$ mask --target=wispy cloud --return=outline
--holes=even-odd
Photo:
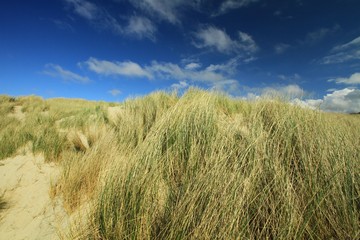
[[[56,25],[56,27],[59,29],[68,31],[73,32],[75,32],[75,30],[72,26],[72,25],[65,21],[59,20],[60,19],[55,19],[51,21]]]
[[[274,47],[274,50],[276,54],[282,54],[286,51],[291,47],[289,44],[282,43],[278,43],[280,44],[276,44]]]
[[[206,66],[206,71],[217,72],[227,75],[233,75],[235,74],[240,63],[239,64],[240,59],[239,57],[235,57],[230,59],[226,62],[221,64],[210,64],[207,68]]]
[[[310,32],[306,35],[305,39],[300,42],[303,44],[308,44],[312,45],[320,42],[327,37],[328,37],[336,32],[341,29],[340,25],[337,24],[330,28],[321,28],[314,31]]]
[[[281,96],[292,99],[295,98],[299,98],[303,97],[306,93],[299,85],[295,84],[291,84],[289,85],[274,87],[268,87],[261,89],[262,94],[264,95],[277,96]]]
[[[85,64],[88,68],[90,70],[98,74],[107,76],[111,76],[122,75],[132,77],[141,77],[152,78],[152,75],[138,64],[131,61],[115,62],[108,61],[104,60],[99,60],[95,58],[91,58],[85,62],[79,64],[81,65]]]
[[[145,38],[147,38],[153,41],[155,41],[156,37],[155,36],[157,29],[153,22],[147,18],[138,16],[133,16],[129,18],[129,21],[124,31],[129,35],[132,35],[140,39]]]
[[[294,81],[298,81],[302,78],[301,77],[298,73],[297,73],[290,75],[286,75],[282,74],[278,75],[278,77],[280,80],[294,82]]]
[[[247,96],[243,98],[252,100],[257,99],[265,97],[266,98],[270,97],[271,99],[275,97],[281,97],[288,100],[292,102],[293,101],[297,99],[300,99],[304,97],[309,95],[309,93],[296,84],[291,84],[287,85],[283,85],[273,86],[258,88],[251,88],[244,86],[245,91],[247,92]]]
[[[54,64],[53,64],[50,63],[45,65],[45,71],[44,69],[41,73],[52,77],[64,79],[62,80],[67,81],[81,83],[86,83],[90,82],[90,79],[87,77],[82,76],[68,70],[63,69],[61,66]]]
[[[192,62],[185,65],[185,67],[186,70],[193,70],[197,69],[201,67],[201,64],[194,62]]]
[[[252,3],[258,2],[260,0],[224,0],[226,1],[222,2],[218,11],[215,15],[220,15],[225,14],[229,11],[235,9],[242,8],[240,7],[245,7],[251,4]]]
[[[216,71],[215,68],[211,68],[207,67],[203,69],[189,69],[183,68],[176,64],[172,63],[160,63],[154,60],[146,69],[159,79],[165,79],[183,81],[190,82],[196,84],[203,84],[209,87],[207,88],[230,92],[228,93],[239,91],[239,86],[238,81],[234,80],[227,74],[223,72]]]
[[[334,47],[331,51],[329,55],[324,57],[320,62],[320,63],[325,64],[329,64],[342,63],[353,60],[356,60],[360,59],[360,36],[347,43],[340,45]]]
[[[100,11],[98,7],[94,4],[88,1],[84,0],[65,0],[73,9],[75,13],[76,13],[82,17],[89,20],[93,20],[99,17],[100,13]]]
[[[175,83],[171,85],[171,88],[175,90],[183,90],[188,88],[189,86],[189,84],[185,81],[180,81],[177,83]]]
[[[145,17],[136,15],[128,17],[128,23],[121,23],[103,7],[89,1],[85,0],[64,0],[70,6],[74,13],[83,18],[87,20],[90,24],[96,28],[103,30],[103,29],[108,30],[112,32],[117,35],[127,36],[134,37],[140,39],[147,38],[155,42],[157,29],[153,22],[149,19]]]
[[[121,94],[122,92],[120,90],[116,89],[113,89],[107,92],[109,93],[113,96],[115,97]]]
[[[199,29],[194,35],[196,39],[193,43],[194,46],[198,48],[207,48],[214,49],[221,53],[228,54],[233,54],[233,53],[246,55],[248,56],[253,54],[258,51],[258,47],[256,43],[250,35],[244,32],[238,31],[238,39],[234,40],[223,30],[220,29],[213,26],[207,26]]]
[[[350,76],[351,77],[345,78],[341,78],[331,79],[328,81],[332,82],[335,82],[339,84],[356,85],[360,84],[360,73],[355,73]]]
[[[172,1],[166,0],[130,0],[131,3],[136,7],[149,14],[154,17],[161,18],[159,19],[165,20],[173,24],[178,24],[182,21],[180,21],[179,12],[179,8],[180,8],[187,5],[191,5],[190,1],[184,0],[170,0]]]

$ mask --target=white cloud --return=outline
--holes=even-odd
[[[341,90],[336,90],[324,96],[323,99],[297,100],[297,104],[302,106],[306,106],[312,108],[320,109],[326,111],[338,112],[351,113],[355,113],[360,112],[360,90],[356,89],[345,88]]]
[[[249,4],[257,2],[259,0],[225,0],[220,6],[218,13],[214,15],[219,15],[224,14],[231,10],[239,8],[248,6]]]
[[[85,0],[64,0],[71,5],[75,13],[76,13],[82,17],[83,17],[89,20],[93,20],[97,18],[99,14],[99,10],[96,5]]]
[[[189,87],[189,84],[185,81],[178,81],[180,82],[171,85],[171,88],[177,90],[181,90],[185,89]]]
[[[195,35],[196,37],[200,42],[195,44],[196,47],[201,48],[208,47],[212,47],[216,48],[219,52],[227,52],[227,53],[235,50],[234,46],[237,44],[223,31],[215,27],[209,26],[210,27],[200,29]]]
[[[344,84],[353,85],[360,84],[360,73],[356,73],[352,74],[349,78],[339,78],[328,80],[330,81],[334,81],[339,84]]]
[[[348,61],[355,60],[359,60],[360,58],[360,36],[347,43],[336,46],[332,49],[330,55],[324,57],[319,63],[326,64],[343,63]]]
[[[213,26],[208,26],[200,29],[195,33],[195,37],[198,41],[193,43],[195,47],[200,48],[212,48],[222,53],[229,54],[234,53],[241,54],[250,55],[254,53],[258,50],[258,46],[250,35],[246,33],[239,31],[238,34],[238,40],[234,40],[230,38],[230,37],[225,31],[220,29]]]
[[[91,58],[85,62],[78,64],[81,66],[85,66],[90,70],[98,74],[108,76],[122,75],[132,77],[142,77],[150,79],[169,80],[176,80],[180,82],[172,86],[174,88],[184,88],[190,83],[206,85],[208,88],[231,92],[235,92],[239,90],[239,85],[237,81],[228,76],[234,72],[229,68],[232,68],[235,60],[231,60],[227,63],[219,65],[211,65],[202,69],[200,64],[196,65],[182,67],[177,64],[167,62],[163,62],[152,61],[151,64],[145,66],[141,66],[137,63],[130,61],[114,62],[103,60],[99,60],[95,58]]]
[[[89,60],[84,63],[90,70],[99,74],[108,76],[111,75],[123,75],[131,77],[141,77],[152,78],[152,75],[144,69],[138,64],[131,61],[115,62],[108,61],[104,60],[100,60],[91,57]]]
[[[291,47],[290,46],[289,44],[281,43],[280,43],[276,45],[275,44],[274,49],[276,54],[282,54]]]
[[[198,63],[193,62],[186,64],[185,69],[188,70],[194,70],[199,68],[202,66]]]
[[[115,97],[121,94],[122,92],[120,90],[116,89],[113,89],[107,92],[109,93],[113,96]]]
[[[63,69],[61,66],[53,64],[46,64],[45,67],[45,69],[42,73],[52,77],[60,78],[66,81],[68,81],[80,83],[86,83],[90,82],[90,79],[87,77],[81,76],[77,74],[67,70]]]
[[[133,35],[141,39],[143,38],[147,38],[153,41],[155,41],[156,37],[155,36],[157,29],[155,25],[148,18],[136,16],[132,16],[129,20],[128,26],[125,28],[125,32],[130,35]]]

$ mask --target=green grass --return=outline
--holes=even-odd
[[[320,112],[294,106],[280,100],[260,100],[249,102],[230,98],[220,94],[192,89],[180,97],[170,93],[157,92],[141,98],[129,100],[119,105],[100,102],[88,102],[81,100],[45,100],[32,97],[26,100],[11,100],[6,96],[0,98],[2,111],[9,113],[12,106],[25,105],[26,120],[22,121],[7,117],[0,120],[0,137],[7,140],[0,143],[1,158],[12,156],[17,149],[28,142],[32,143],[34,153],[44,153],[48,161],[57,162],[62,169],[60,180],[52,187],[53,194],[62,197],[69,213],[76,211],[86,204],[90,204],[90,215],[74,224],[69,238],[88,239],[344,239],[358,239],[360,234],[360,116]],[[112,121],[107,112],[109,106],[119,106],[119,116]]]

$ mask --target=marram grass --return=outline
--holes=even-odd
[[[249,102],[229,98],[220,94],[192,89],[180,97],[173,94],[158,92],[144,97],[126,101],[119,106],[119,115],[111,121],[106,109],[112,104],[75,100],[73,104],[67,104],[72,100],[44,100],[32,97],[31,101],[15,99],[5,96],[1,98],[1,111],[11,112],[14,106],[23,105],[37,114],[28,113],[26,119],[15,123],[7,117],[0,120],[1,158],[9,156],[25,143],[32,142],[33,152],[43,152],[49,161],[56,161],[62,168],[61,178],[53,187],[53,194],[61,196],[69,213],[81,210],[85,204],[90,207],[74,224],[68,238],[75,239],[359,239],[360,232],[360,116],[329,113],[300,108],[278,100],[260,100]],[[39,118],[41,111],[47,114]]]

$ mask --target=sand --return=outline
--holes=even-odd
[[[24,154],[11,158],[0,160],[0,194],[3,194],[5,202],[5,208],[0,210],[0,239],[3,240],[9,239],[13,240],[24,239],[59,239],[58,232],[65,224],[67,216],[62,206],[60,199],[51,200],[49,193],[51,183],[56,181],[56,178],[59,173],[59,169],[52,163],[48,164],[44,162],[44,157],[40,155],[35,156],[27,150]]]

